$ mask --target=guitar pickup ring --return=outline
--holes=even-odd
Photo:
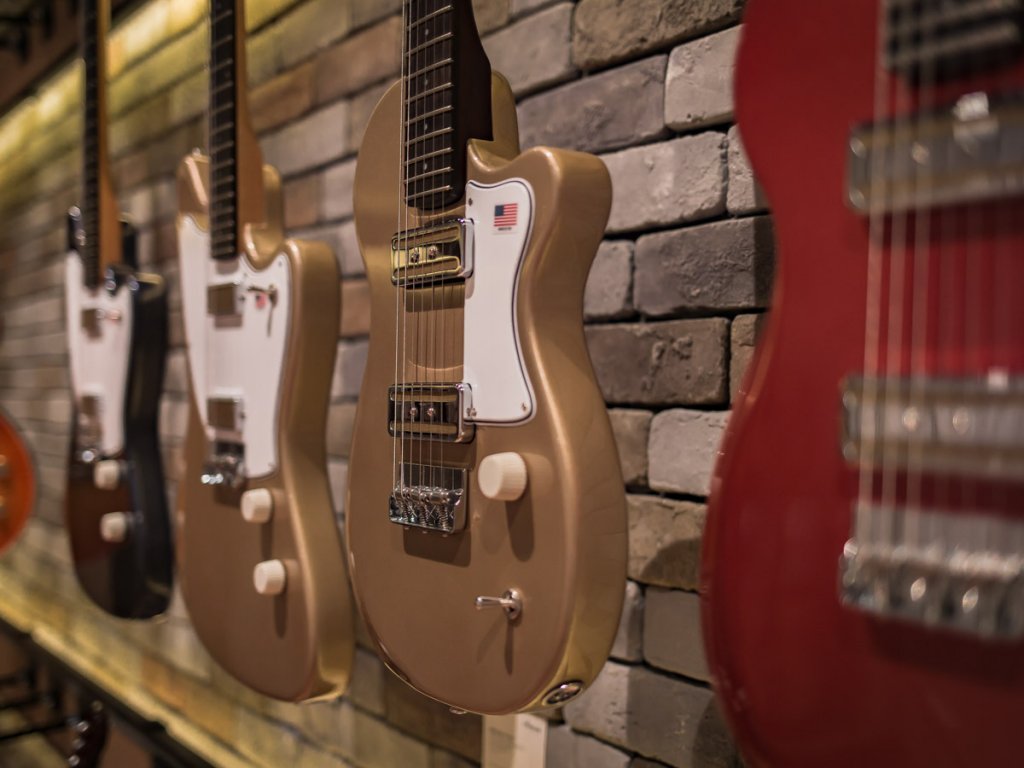
[[[475,433],[475,426],[465,420],[465,415],[471,411],[471,388],[466,384],[429,384],[417,383],[388,387],[388,431],[391,436],[459,443],[471,442]]]
[[[399,233],[392,238],[391,248],[392,284],[406,287],[466,279],[473,273],[473,224],[471,220],[459,218],[445,223]]]

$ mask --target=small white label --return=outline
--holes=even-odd
[[[544,768],[545,764],[548,721],[536,715],[523,714],[504,716],[484,716],[484,722],[482,768]]]

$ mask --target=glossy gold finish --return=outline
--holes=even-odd
[[[353,589],[369,630],[387,664],[416,689],[453,707],[483,713],[506,713],[544,707],[551,691],[564,682],[591,682],[605,662],[619,620],[625,580],[626,522],[623,482],[604,403],[593,376],[582,329],[582,290],[610,208],[610,181],[604,165],[593,156],[541,147],[519,153],[514,101],[506,80],[496,74],[492,80],[494,142],[472,141],[469,147],[469,177],[486,184],[519,177],[531,183],[536,203],[533,229],[520,276],[517,319],[523,353],[535,392],[536,415],[522,426],[480,426],[472,443],[444,446],[444,465],[469,468],[469,519],[465,531],[448,536],[403,528],[388,521],[393,443],[387,432],[387,395],[395,376],[396,295],[391,280],[391,243],[401,211],[409,229],[460,214],[461,207],[427,218],[403,207],[399,187],[399,86],[388,91],[372,116],[360,153],[355,184],[356,225],[371,291],[370,351],[355,426],[346,519]],[[457,381],[461,378],[462,288],[448,288],[406,301],[408,334],[444,327],[455,331],[443,340],[456,364],[440,370],[411,352],[404,362],[406,381]],[[476,487],[475,468],[484,456],[507,451],[521,453],[530,472],[526,492],[517,502],[487,500]],[[513,588],[522,595],[522,614],[510,621],[501,608],[475,609],[476,596],[500,596]]]
[[[285,240],[282,234],[280,180],[274,168],[264,165],[262,183],[268,223],[244,228],[245,257],[258,269],[265,269],[280,252],[287,256],[292,277],[291,315],[278,425],[279,471],[237,490],[204,485],[199,481],[208,448],[196,403],[197,392],[192,392],[186,451],[186,468],[178,490],[177,549],[183,594],[196,632],[213,657],[235,677],[265,695],[292,702],[339,694],[347,685],[353,654],[353,630],[343,552],[327,481],[324,427],[336,349],[339,281],[336,258],[324,244]],[[208,198],[206,157],[191,156],[179,166],[179,216],[190,217],[205,229],[208,220],[205,206]],[[287,568],[287,589],[279,596],[258,595],[251,576],[257,562],[280,559]],[[239,507],[242,490],[269,488],[275,502],[271,521],[260,526],[244,522]],[[205,252],[189,258],[210,258]]]

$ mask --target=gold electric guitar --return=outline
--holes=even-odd
[[[506,79],[490,71],[474,22],[470,0],[406,0],[404,7],[403,76],[375,108],[359,155],[355,183],[356,226],[371,289],[371,344],[354,433],[345,516],[354,593],[371,635],[388,666],[419,691],[457,709],[492,714],[522,711],[563,703],[580,693],[603,667],[619,621],[625,580],[626,522],[623,483],[606,409],[591,368],[581,323],[584,284],[607,219],[612,191],[606,167],[594,156],[544,147],[520,153],[514,99]]]
[[[194,153],[180,165],[178,235],[184,318],[191,384],[191,410],[186,447],[186,467],[178,492],[178,549],[183,595],[198,636],[216,660],[240,681],[268,696],[289,702],[339,694],[347,684],[353,651],[353,636],[343,551],[327,480],[324,429],[337,342],[339,275],[335,257],[326,245],[284,239],[280,179],[273,167],[263,165],[247,107],[243,2],[214,0],[211,5],[209,160]]]

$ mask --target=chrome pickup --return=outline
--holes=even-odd
[[[847,461],[862,466],[880,466],[962,476],[973,476],[1017,481],[1024,476],[1024,378],[997,374],[986,380],[940,378],[936,379],[899,379],[848,378],[842,392],[843,416],[842,450]]]
[[[858,506],[856,527],[862,532],[846,542],[839,566],[839,595],[843,604],[878,616],[976,635],[992,640],[1016,640],[1024,637],[1024,560],[1020,547],[1024,539],[1024,522],[1003,517],[969,512],[956,513],[932,510],[895,510],[878,506]]]
[[[977,92],[962,97],[954,106],[943,112],[900,119],[892,123],[857,127],[849,139],[847,193],[848,203],[860,213],[885,213],[1007,197],[1024,192],[1024,101],[1019,97],[994,102],[986,93]]]
[[[396,524],[415,527],[446,534],[462,530],[466,525],[468,501],[467,486],[467,470],[457,468],[401,463],[400,481],[392,491],[389,501],[389,520]]]
[[[388,431],[390,435],[411,438],[437,440],[448,442],[470,442],[475,434],[475,426],[464,419],[471,411],[471,390],[467,384],[428,384],[416,383],[389,387]]]
[[[417,286],[427,283],[464,279],[473,273],[473,222],[467,219],[457,219],[446,223],[400,233],[393,236],[391,248],[392,280],[394,285]]]
[[[102,402],[100,397],[96,395],[84,395],[79,398],[77,412],[77,421],[75,433],[76,449],[80,460],[86,463],[90,463],[100,460],[102,453],[101,445],[102,437]]]
[[[240,281],[236,281],[207,286],[207,313],[215,317],[229,317],[240,316],[243,311],[245,290]]]

